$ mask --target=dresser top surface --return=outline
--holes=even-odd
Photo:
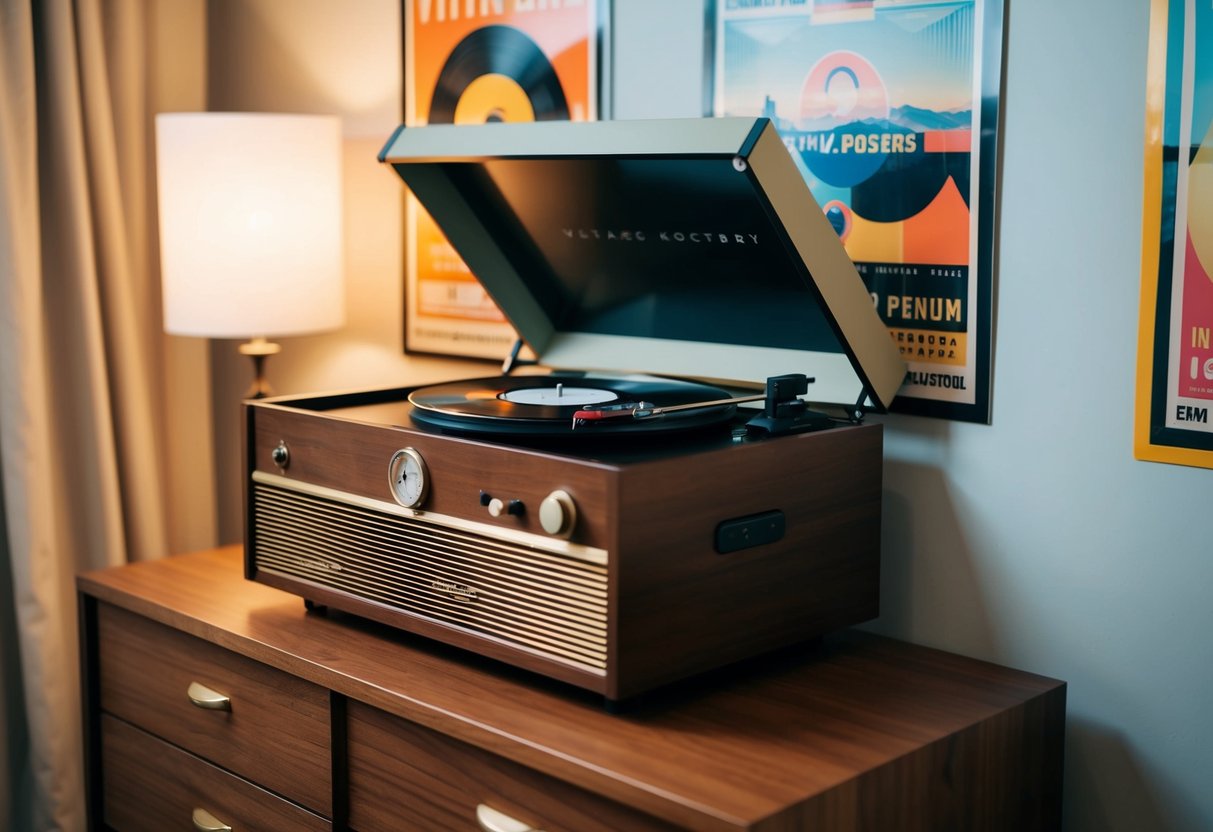
[[[77,579],[81,593],[129,610],[530,767],[666,815],[665,803],[725,820],[750,823],[825,792],[903,756],[1044,696],[1064,697],[1063,682],[853,630],[834,635],[813,646],[736,666],[647,695],[618,714],[608,713],[596,695],[343,613],[307,614],[299,597],[243,579],[240,547],[234,546],[88,573]]]

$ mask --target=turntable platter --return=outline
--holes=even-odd
[[[589,435],[586,431],[576,434],[572,427],[574,414],[586,406],[632,402],[664,407],[730,398],[729,392],[709,385],[680,380],[643,376],[602,376],[553,374],[542,376],[500,377],[468,380],[421,388],[410,393],[408,399],[413,406],[412,419],[420,425],[456,433],[517,435],[568,436]],[[663,418],[638,421],[615,420],[607,427],[594,429],[593,436],[620,433],[632,434],[682,430],[727,421],[736,410],[733,404],[669,414]]]

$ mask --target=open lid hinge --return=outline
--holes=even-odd
[[[870,389],[866,383],[861,389],[860,393],[854,405],[848,414],[848,418],[851,423],[857,425],[862,424],[866,415],[865,402],[872,400]]]
[[[502,363],[501,372],[503,376],[509,376],[515,367],[539,364],[537,360],[519,358],[520,353],[524,345],[524,341],[520,336],[514,343],[508,355]]]

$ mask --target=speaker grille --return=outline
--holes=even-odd
[[[258,570],[300,579],[452,627],[504,641],[539,655],[596,672],[605,672],[607,640],[607,566],[554,552],[547,552],[465,528],[450,527],[419,516],[406,516],[363,503],[356,504],[314,494],[253,482],[254,564]]]

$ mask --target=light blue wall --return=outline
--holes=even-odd
[[[893,635],[1069,681],[1066,810],[1068,830],[1213,830],[1213,471],[1135,462],[1131,455],[1140,241],[1147,3],[1143,0],[1015,0],[1007,17],[993,425],[981,426],[895,416],[887,417],[883,614],[874,627]],[[428,379],[448,366],[399,355],[399,193],[396,185],[376,189],[374,151],[399,121],[399,0],[293,0],[209,0],[212,108],[342,113],[347,136],[374,136],[349,148],[347,176],[358,175],[357,200],[350,193],[351,321],[345,332],[316,345],[295,338],[272,369],[278,388],[287,392]],[[621,118],[696,116],[702,101],[703,7],[699,0],[615,0],[615,116]],[[247,382],[243,358],[218,349],[216,390],[233,401]],[[217,447],[234,468],[220,476],[238,496],[238,435],[235,420],[216,422]],[[222,512],[239,539],[239,501]],[[394,319],[357,310],[371,306],[394,309]]]
[[[1065,812],[1069,830],[1213,829],[1213,471],[1133,461],[1131,448],[1140,260],[1143,133],[1148,11],[1146,2],[1020,0],[1007,12],[997,293],[993,424],[981,426],[897,416],[887,417],[883,613],[874,628],[889,634],[1069,681]],[[697,116],[702,100],[702,4],[696,0],[616,0],[615,117]]]

